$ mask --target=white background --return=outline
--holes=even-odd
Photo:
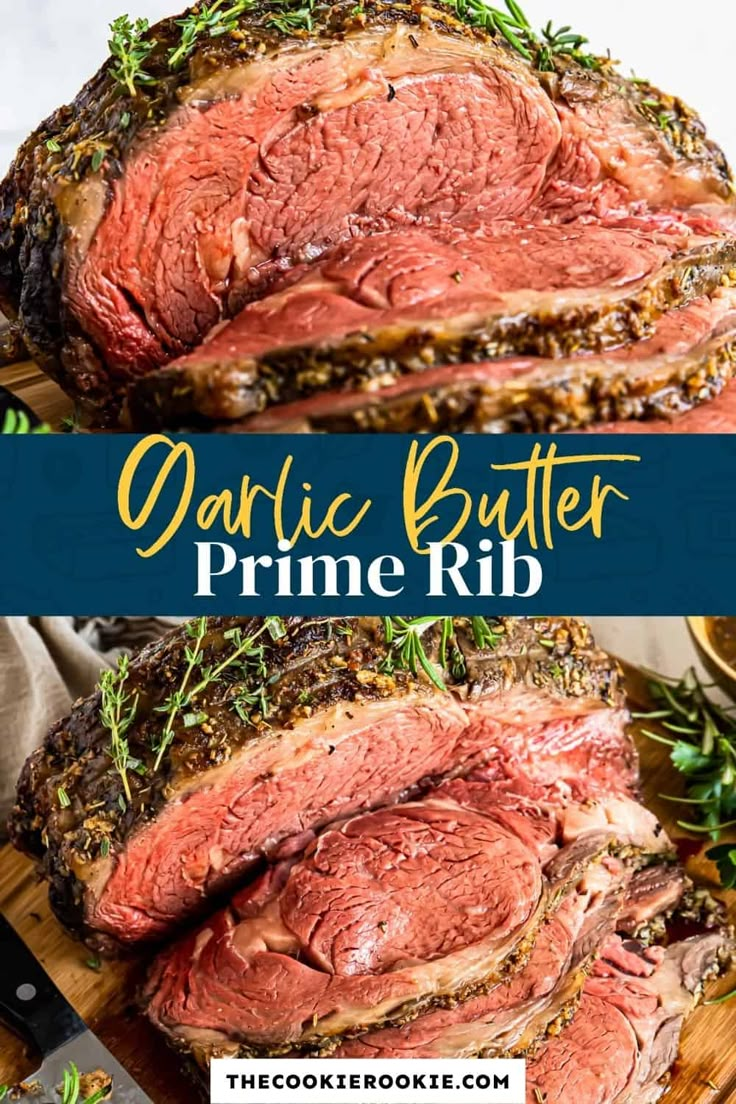
[[[596,49],[610,48],[627,72],[632,69],[685,99],[701,111],[712,132],[736,162],[736,4],[722,0],[707,2],[672,0],[523,0],[523,5],[534,24],[541,25],[551,17],[557,23],[571,23],[576,31],[587,34]],[[126,10],[132,17],[145,15],[152,21],[182,8],[186,0],[0,0],[0,172],[4,171],[18,143],[52,110],[71,99],[106,56],[107,23]]]

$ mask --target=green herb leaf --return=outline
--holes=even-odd
[[[688,775],[696,775],[710,768],[711,759],[708,755],[704,755],[699,748],[681,741],[675,744],[670,757],[673,764],[681,773]]]
[[[154,84],[156,80],[143,68],[157,44],[156,41],[147,39],[150,28],[148,19],[138,19],[134,24],[128,15],[123,15],[110,24],[111,37],[108,44],[113,60],[110,71],[114,79],[133,97],[138,95],[139,87]]]
[[[110,732],[111,740],[108,752],[115,768],[122,780],[125,796],[129,804],[132,799],[128,771],[140,761],[131,758],[127,734],[135,722],[139,698],[137,694],[131,695],[126,689],[130,674],[130,661],[126,655],[119,658],[117,671],[105,671],[101,677],[99,687],[101,696],[100,719],[103,726]],[[123,803],[123,812],[128,807]]]
[[[58,787],[57,794],[60,806],[63,808],[69,808],[71,805],[71,801],[66,791],[63,787]]]
[[[729,889],[736,888],[736,847],[730,843],[709,849],[705,856],[717,865],[721,882],[724,888]]]
[[[185,715],[183,719],[184,727],[187,728],[192,728],[200,725],[204,723],[208,720],[208,714],[204,712],[198,713],[190,713]]]
[[[62,148],[57,139],[53,138],[47,140],[46,147],[50,152],[54,153],[58,153],[62,152]]]
[[[78,1068],[72,1061],[64,1071],[61,1096],[62,1100],[62,1104],[77,1104],[79,1099],[80,1087],[80,1077]]]
[[[583,50],[588,41],[584,36],[574,33],[568,25],[554,30],[551,20],[538,35],[533,29],[529,20],[516,0],[505,0],[505,11],[491,5],[482,0],[449,0],[457,18],[466,23],[483,28],[502,37],[521,56],[541,71],[555,71],[555,58],[565,56],[574,60],[584,68],[591,70],[600,66],[599,59]]]
[[[720,997],[702,1002],[705,1007],[722,1005],[736,998],[736,988]]]
[[[653,676],[649,684],[649,692],[656,708],[647,714],[639,714],[639,719],[655,721],[670,735],[644,729],[643,735],[670,748],[670,760],[686,781],[684,796],[660,795],[666,800],[691,808],[698,818],[694,821],[682,820],[678,822],[680,827],[695,834],[709,835],[717,842],[724,831],[736,825],[736,722],[731,711],[720,706],[708,696],[707,689],[700,681],[694,669],[689,669],[679,681]],[[733,844],[714,849],[709,854],[716,862],[724,885],[736,887],[736,874],[731,869],[731,853],[736,854]]]
[[[107,151],[103,148],[98,148],[93,155],[91,163],[92,171],[97,172],[100,170],[105,160]]]
[[[33,427],[29,417],[25,411],[11,408],[6,413],[0,428],[0,434],[7,435],[46,435],[52,431],[48,425],[44,425]]]
[[[167,749],[173,741],[177,721],[181,714],[184,728],[193,727],[207,721],[208,715],[203,711],[191,708],[200,694],[219,683],[228,683],[228,704],[246,724],[253,724],[253,714],[257,712],[263,722],[267,719],[270,707],[266,681],[268,674],[263,644],[257,645],[266,632],[275,643],[288,633],[284,620],[278,617],[266,617],[258,630],[248,637],[244,636],[242,628],[236,627],[223,632],[223,639],[230,647],[219,661],[203,666],[203,642],[208,630],[208,618],[200,618],[186,626],[187,637],[194,642],[185,648],[186,668],[181,684],[156,711],[167,713],[167,720],[163,733],[156,739],[154,746],[157,756],[154,769],[159,770]],[[241,683],[241,687],[233,693],[231,686],[234,681]],[[192,687],[195,669],[200,680]]]
[[[177,21],[177,25],[181,30],[180,44],[170,50],[168,56],[169,69],[178,70],[184,62],[195,50],[204,34],[214,39],[238,30],[240,17],[253,6],[255,0],[238,0],[227,7],[223,7],[225,0],[213,0],[213,2],[197,4],[183,19]]]
[[[106,1087],[96,1091],[94,1094],[86,1099],[82,1104],[100,1104],[100,1102],[106,1099],[111,1095],[112,1087],[112,1083]]]

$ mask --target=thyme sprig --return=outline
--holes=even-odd
[[[180,44],[169,51],[168,58],[169,68],[173,70],[180,68],[183,63],[195,50],[202,35],[208,34],[211,39],[237,31],[239,17],[253,6],[254,0],[238,0],[225,8],[225,0],[213,0],[213,2],[200,4],[176,24],[182,31]]]
[[[178,713],[187,707],[191,699],[187,692],[187,688],[192,675],[200,660],[203,642],[207,632],[207,617],[202,617],[186,626],[187,637],[194,643],[185,647],[185,656],[187,664],[180,686],[161,706],[157,707],[156,712],[167,713],[167,720],[163,731],[154,746],[157,757],[154,766],[154,773],[160,769],[163,757],[174,738],[174,726]]]
[[[541,71],[554,71],[554,57],[566,55],[590,70],[599,65],[597,57],[582,50],[589,40],[584,36],[574,33],[569,25],[554,30],[551,20],[540,33],[534,31],[529,20],[516,0],[505,0],[505,11],[487,4],[484,0],[450,0],[456,15],[460,20],[473,26],[477,26],[502,36],[514,50]]]
[[[287,34],[302,30],[311,31],[313,26],[313,13],[317,5],[316,0],[306,0],[306,3],[291,8],[285,3],[283,14],[270,14],[266,25],[273,26]]]
[[[110,72],[115,80],[134,97],[138,95],[138,87],[155,84],[155,78],[145,70],[144,66],[157,44],[156,40],[146,38],[151,28],[148,19],[139,19],[133,22],[128,15],[122,15],[112,22],[110,26],[111,36],[108,44],[113,60]]]
[[[686,779],[685,796],[661,795],[662,799],[693,808],[695,820],[678,820],[679,827],[696,834],[708,835],[717,842],[724,831],[736,825],[736,718],[734,709],[718,705],[707,693],[708,687],[702,683],[694,669],[689,669],[679,681],[658,676],[651,679],[647,688],[656,707],[652,712],[635,715],[638,720],[657,721],[666,734],[644,729],[643,735],[670,748],[670,759],[675,767]],[[725,844],[708,850],[707,856],[717,864],[722,885],[736,888],[736,845]]]
[[[132,695],[126,688],[130,673],[130,662],[128,656],[120,656],[117,670],[104,671],[100,680],[101,701],[100,718],[102,724],[110,733],[111,741],[108,752],[115,768],[121,778],[127,802],[131,803],[131,794],[128,771],[144,769],[140,760],[131,757],[127,735],[135,720],[139,698],[138,694]]]
[[[385,641],[391,648],[384,664],[385,670],[405,669],[417,677],[420,667],[436,687],[444,692],[447,688],[437,666],[427,655],[423,640],[424,635],[434,626],[439,626],[440,636],[438,659],[443,672],[449,669],[454,679],[465,677],[466,669],[464,657],[457,645],[454,617],[426,617],[411,619],[396,617],[383,617]],[[497,624],[493,627],[485,617],[471,617],[469,620],[476,648],[491,649],[496,647],[502,634]]]
[[[154,771],[159,771],[166,752],[174,740],[177,721],[183,715],[184,727],[194,727],[207,721],[207,715],[196,707],[196,700],[200,694],[222,681],[228,673],[239,669],[245,679],[253,672],[248,669],[248,663],[257,656],[257,671],[264,678],[266,671],[263,646],[257,648],[257,641],[267,633],[274,642],[287,635],[283,620],[278,617],[266,617],[261,627],[249,636],[245,636],[241,628],[234,628],[224,633],[224,638],[231,646],[231,650],[218,662],[203,667],[203,644],[208,628],[207,618],[202,617],[189,624],[186,631],[192,643],[184,649],[187,665],[180,686],[155,711],[168,714],[165,727],[161,735],[155,739],[154,748],[156,755]],[[268,707],[265,698],[265,687],[261,684],[253,692],[243,689],[233,703],[242,719],[249,720],[244,710],[250,699],[259,704],[261,716],[267,715]],[[200,680],[189,688],[196,669]]]

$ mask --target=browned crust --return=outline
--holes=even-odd
[[[552,364],[547,378],[496,386],[471,381],[422,390],[420,385],[407,394],[390,400],[380,392],[366,392],[351,410],[325,410],[319,415],[279,419],[265,427],[257,420],[216,427],[227,432],[289,432],[308,433],[331,432],[406,433],[551,433],[573,431],[603,422],[674,418],[718,397],[736,372],[736,335],[730,334],[711,340],[689,354],[675,358],[655,358],[651,374],[635,377],[626,361],[603,363],[580,359],[577,372],[555,373]]]
[[[100,724],[100,693],[78,703],[69,717],[57,724],[23,768],[9,830],[15,845],[35,857],[50,885],[51,902],[63,923],[73,931],[85,933],[84,885],[68,865],[70,855],[77,864],[94,864],[106,839],[114,850],[166,805],[174,786],[201,777],[259,740],[264,724],[256,713],[249,724],[242,721],[216,688],[197,699],[197,708],[207,712],[215,735],[177,721],[174,742],[158,773],[154,771],[153,736],[161,734],[162,718],[155,708],[180,686],[188,637],[183,626],[144,650],[131,663],[129,689],[139,695],[137,721],[129,734],[130,754],[145,763],[147,774],[129,773],[133,800],[121,809],[122,782],[108,756],[109,732]],[[411,691],[429,695],[441,693],[423,676],[416,680],[404,670],[382,675],[388,651],[380,618],[291,618],[286,621],[287,635],[277,642],[262,636],[271,685],[268,732],[293,729],[300,721],[340,703],[400,697]],[[465,618],[455,620],[457,644],[465,658],[466,673],[459,682],[447,671],[447,685],[462,696],[492,693],[522,683],[559,697],[588,698],[608,704],[622,704],[620,671],[606,654],[597,649],[585,623],[572,619],[500,619],[495,649],[478,650]],[[223,634],[236,627],[249,636],[263,625],[262,618],[210,618],[204,648],[204,663],[210,663],[227,645]],[[439,633],[433,629],[425,642],[430,654],[437,654]],[[60,786],[69,798],[69,807],[60,807]]]
[[[246,64],[252,59],[278,50],[287,41],[308,45],[333,40],[377,24],[431,25],[444,33],[494,42],[493,35],[459,22],[440,2],[433,6],[368,1],[362,9],[349,0],[316,9],[312,31],[285,35],[268,20],[280,6],[267,1],[241,17],[237,35],[203,40],[180,71],[172,73],[167,65],[167,51],[181,40],[176,18],[164,20],[150,32],[158,44],[145,66],[156,81],[131,98],[112,78],[108,61],[69,105],[58,110],[25,142],[0,190],[0,307],[13,318],[19,317],[24,343],[49,374],[101,421],[116,419],[120,393],[116,393],[92,340],[81,331],[65,306],[63,294],[67,229],[52,196],[56,186],[93,176],[95,159],[104,154],[101,175],[109,186],[121,174],[128,151],[148,128],[163,124],[183,87],[204,80],[214,69]],[[727,200],[731,198],[731,180],[727,162],[718,147],[708,139],[700,118],[676,98],[666,96],[649,85],[624,80],[607,61],[594,73],[565,58],[556,60],[557,72],[538,75],[548,94],[567,103],[623,95],[631,104],[632,113],[674,160],[694,164],[711,186],[714,199]],[[647,105],[656,102],[663,110],[655,112]],[[507,49],[505,41],[495,42],[500,48]]]
[[[490,318],[470,330],[457,332],[449,321],[424,329],[400,327],[352,335],[340,341],[281,349],[262,357],[209,365],[203,349],[203,365],[176,364],[138,380],[130,389],[129,404],[133,425],[139,429],[199,427],[241,419],[277,404],[297,401],[328,389],[369,389],[372,380],[380,379],[383,386],[400,377],[450,365],[476,363],[513,355],[560,359],[582,352],[600,353],[625,342],[641,339],[664,313],[736,281],[736,239],[723,238],[679,254],[656,275],[624,297],[601,304],[600,296],[573,308]],[[732,358],[727,342],[693,373],[685,374],[686,360],[675,366],[669,388],[659,381],[652,389],[628,376],[625,367],[610,381],[587,372],[582,363],[579,379],[561,385],[554,375],[530,388],[528,411],[513,384],[498,395],[499,420],[509,419],[506,428],[551,429],[579,427],[596,420],[610,420],[614,403],[618,408],[617,417],[641,417],[663,405],[659,395],[668,390],[677,392],[693,406],[699,390],[692,384],[699,374],[712,384],[702,399],[715,397],[731,374]],[[378,392],[374,404],[367,393],[365,407],[344,425],[326,415],[324,429],[383,432],[413,431],[414,425],[398,417],[394,430],[391,408],[383,409]],[[417,430],[458,432],[471,426],[472,405],[455,416],[450,394],[444,411],[440,394],[431,397],[422,414],[422,400],[413,399]]]

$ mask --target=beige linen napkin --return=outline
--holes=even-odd
[[[0,618],[0,837],[4,837],[6,819],[12,805],[17,777],[27,756],[41,743],[52,724],[67,713],[73,700],[93,692],[102,668],[114,665],[120,654],[134,650],[155,639],[178,622],[173,618]]]

